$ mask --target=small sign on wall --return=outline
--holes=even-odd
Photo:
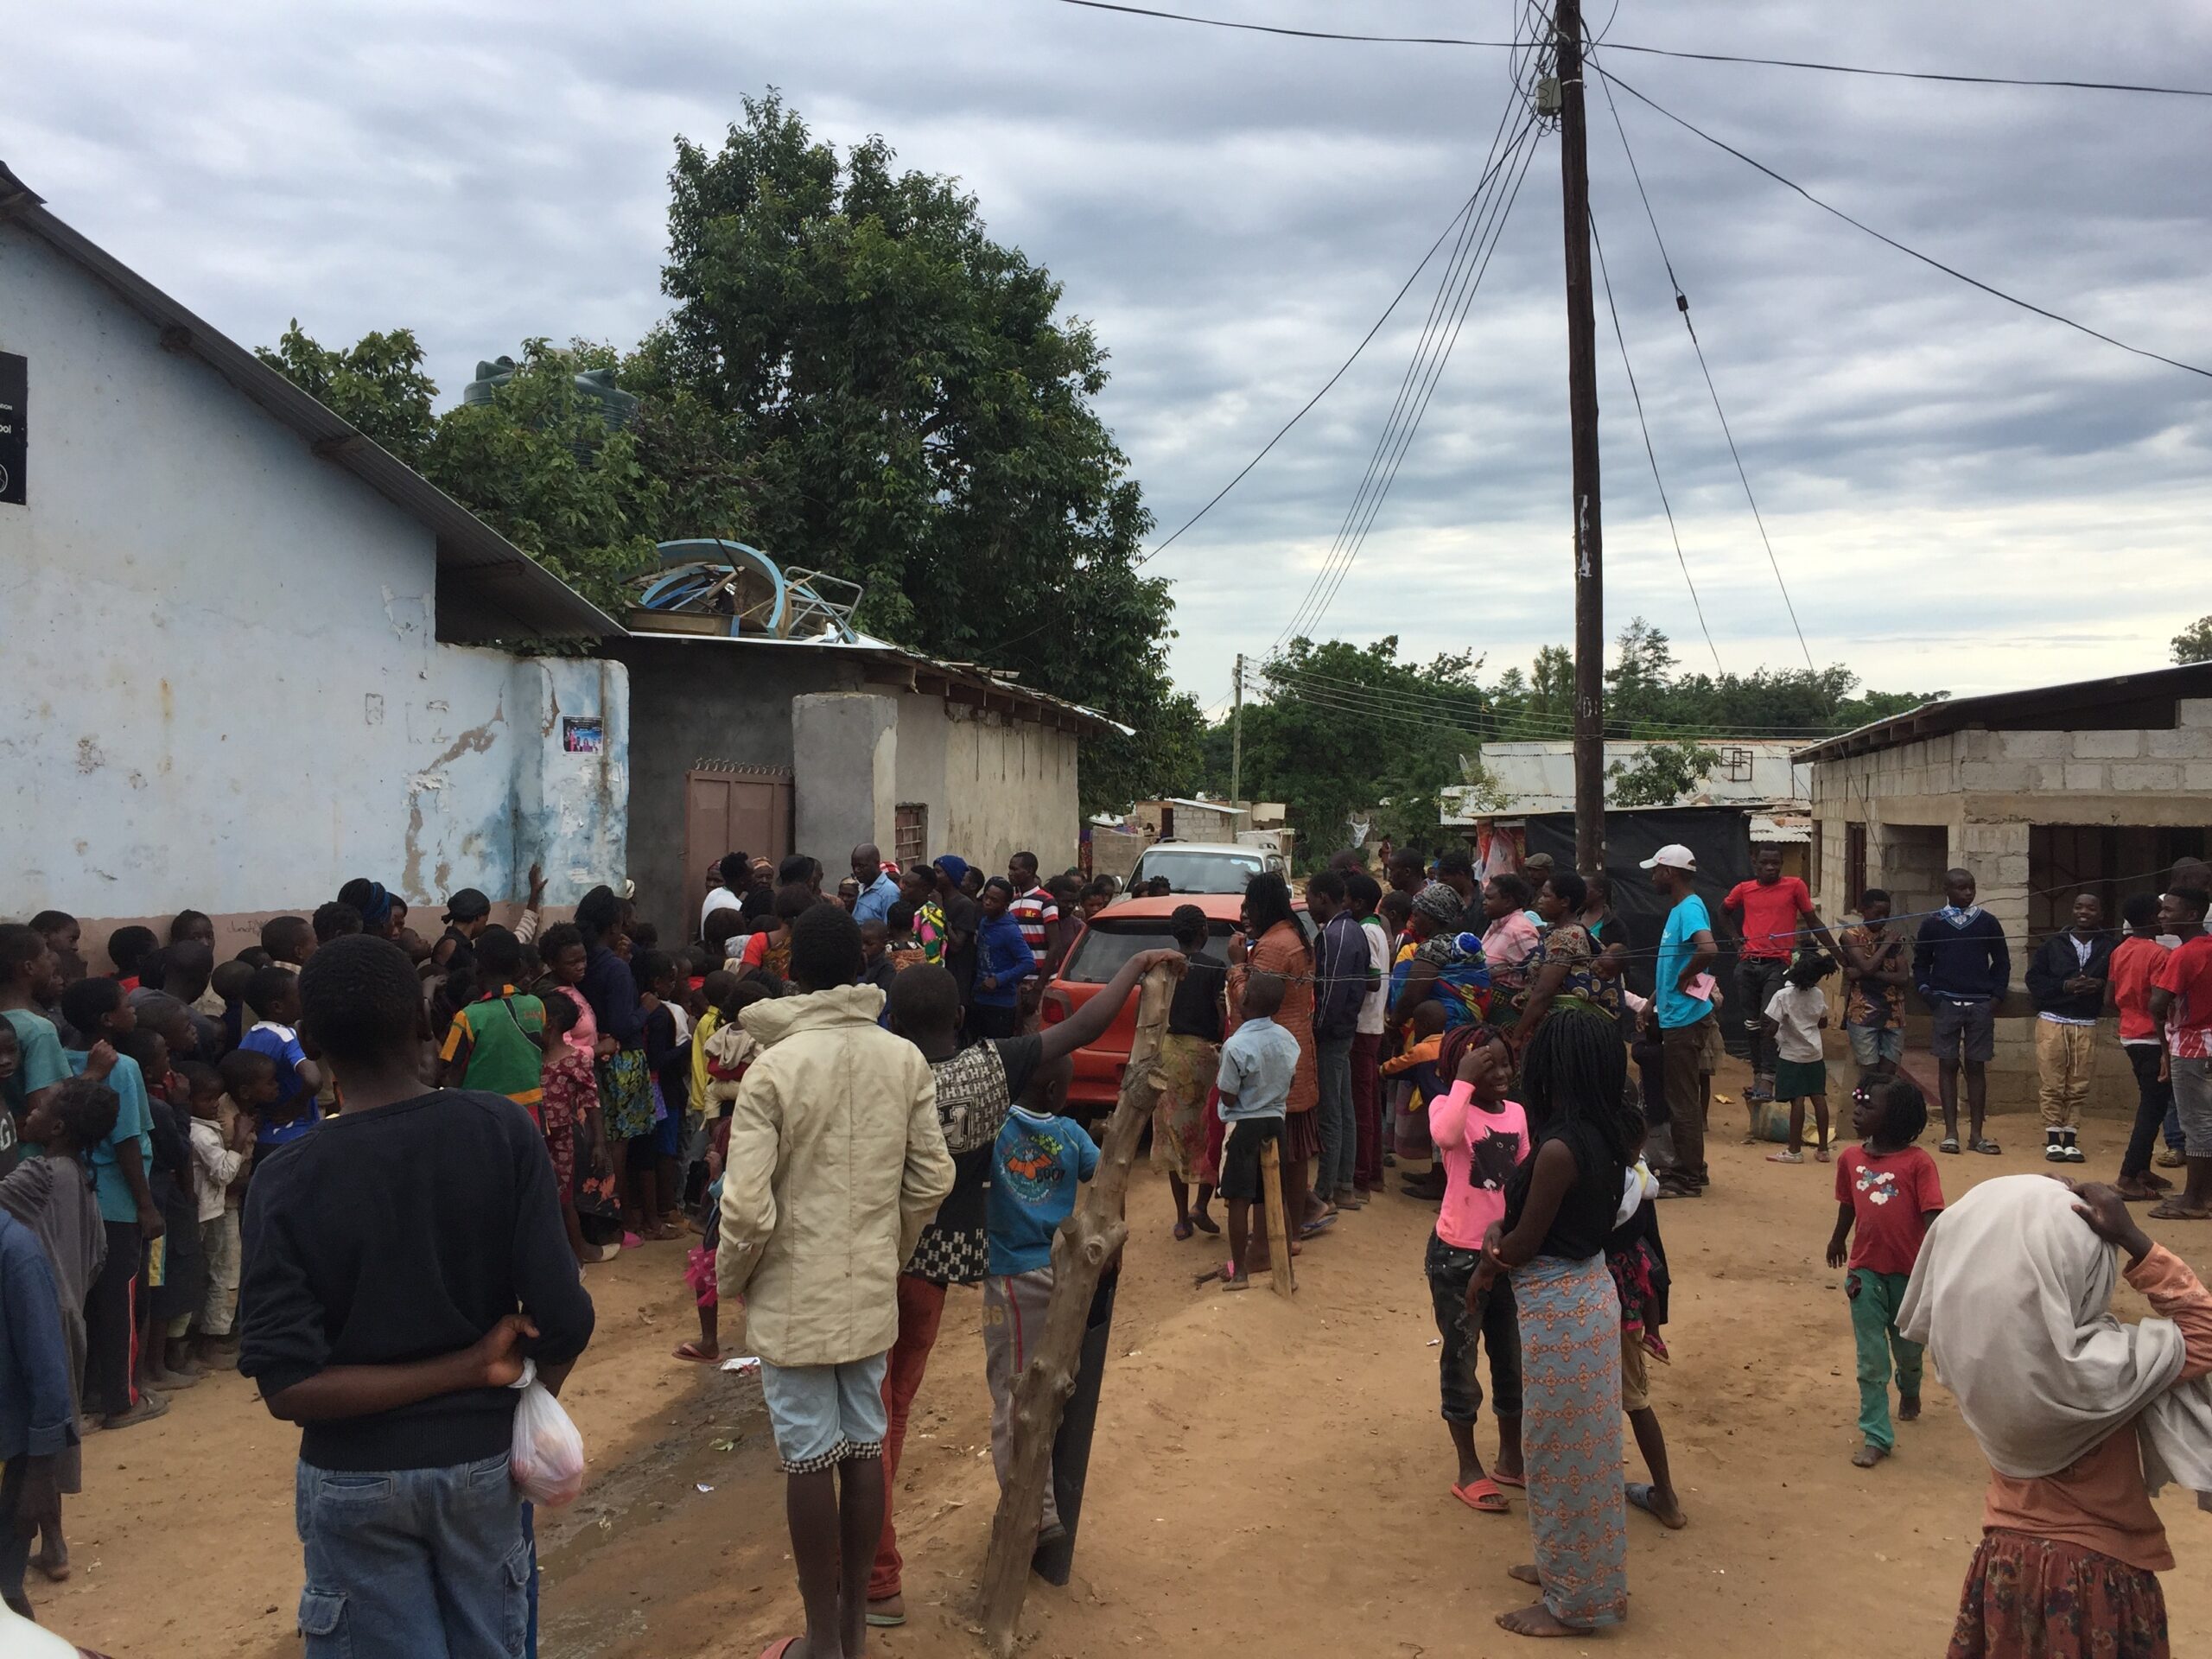
[[[604,730],[602,720],[596,716],[585,717],[564,716],[563,722],[563,752],[573,754],[598,754],[604,753]]]
[[[0,504],[26,505],[28,362],[24,356],[0,352]]]

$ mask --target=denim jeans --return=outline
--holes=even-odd
[[[1325,1200],[1352,1186],[1357,1146],[1357,1123],[1353,1103],[1351,1058],[1355,1036],[1315,1039],[1319,1088],[1319,1124],[1322,1146],[1313,1191]]]
[[[2139,1107],[2133,1131],[2120,1168],[2122,1179],[2137,1179],[2150,1170],[2156,1141],[2164,1125],[2175,1126],[2167,1137],[2170,1146],[2178,1139],[2178,1125],[2171,1080],[2161,1080],[2158,1075],[2164,1058],[2163,1048],[2154,1043],[2131,1043],[2123,1046],[2139,1087]]]
[[[305,1574],[299,1618],[306,1659],[521,1659],[526,1648],[532,1553],[524,1525],[524,1502],[504,1455],[467,1464],[425,1469],[364,1472],[328,1471],[300,1462],[296,1473],[296,1524],[303,1546]]]

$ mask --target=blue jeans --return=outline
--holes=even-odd
[[[296,1473],[296,1524],[303,1545],[305,1575],[299,1616],[306,1659],[521,1659],[526,1649],[532,1551],[524,1529],[524,1502],[503,1455],[467,1464],[429,1469],[365,1472],[327,1471],[300,1462]]]
[[[1319,1088],[1319,1124],[1321,1148],[1313,1191],[1325,1200],[1332,1200],[1336,1192],[1353,1187],[1357,1148],[1357,1122],[1352,1095],[1351,1058],[1354,1035],[1338,1038],[1317,1038],[1315,1041]]]

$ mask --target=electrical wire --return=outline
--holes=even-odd
[[[1800,195],[1808,202],[1887,245],[1960,282],[2018,308],[2133,354],[2211,379],[2212,370],[2125,341],[1971,276],[1886,234],[1817,196],[1803,186],[1666,108],[1624,80],[1594,62],[1592,66],[1606,82],[1616,85],[1666,118]]]
[[[1974,86],[2101,92],[2202,99],[2212,98],[2212,88],[2065,78],[2012,77],[1958,72],[1912,70],[1682,49],[1624,42],[1608,42],[1611,50],[1686,60],[1777,67],[1866,77]],[[1523,42],[1450,36],[1389,35],[1313,29],[1229,20],[1100,0],[1059,0],[1064,3],[1094,10],[1245,32],[1325,41],[1519,50]]]
[[[1395,400],[1344,519],[1292,619],[1275,639],[1275,646],[1298,627],[1342,548],[1362,504],[1372,486],[1391,435],[1402,416],[1416,370],[1428,349],[1437,327],[1439,316],[1462,270],[1471,241],[1478,242],[1496,193],[1491,188],[1506,157],[1500,155],[1500,146],[1516,101],[1510,99],[1503,109],[1470,203],[1482,204],[1463,219],[1459,239],[1444,269]]]
[[[1540,144],[1533,137],[1522,145],[1520,168],[1496,219],[1489,245],[1465,289],[1449,335],[1434,358],[1418,407],[1402,429],[1396,453],[1378,489],[1371,495],[1365,518],[1307,625],[1317,626],[1332,605],[1374,524],[1427,411],[1471,306],[1472,301],[1502,237],[1505,225]]]
[[[1690,315],[1688,300],[1672,265],[1650,200],[1634,156],[1609,81],[1601,74],[1599,80],[1605,93],[1629,166],[1656,242],[1679,313],[1682,317],[1746,498],[1808,670],[1818,675],[1791,597],[1755,497]]]
[[[1715,663],[1716,674],[1725,676],[1717,649],[1707,626],[1694,582],[1690,574],[1660,472],[1639,390],[1628,354],[1593,212],[1587,222],[1618,345],[1656,486],[1695,614]]]
[[[1519,157],[1521,168],[1508,193],[1492,188],[1474,225],[1478,233],[1462,242],[1467,256],[1446,271],[1384,428],[1344,520],[1298,608],[1271,645],[1271,651],[1300,631],[1318,625],[1356,557],[1398,472],[1487,267],[1535,148],[1533,118],[1524,123],[1484,176],[1485,183],[1497,181]],[[1443,334],[1448,318],[1451,334]]]
[[[1343,696],[1366,694],[1386,702],[1455,717],[1465,711],[1462,698],[1486,697],[1491,694],[1473,688],[1460,696],[1433,690],[1397,690],[1315,673],[1303,667],[1278,664],[1262,671],[1272,682],[1299,687],[1314,685]],[[1728,741],[1811,743],[1841,734],[1844,728],[1834,726],[1802,728],[1725,726],[1671,721],[1632,721],[1641,733]],[[1482,720],[1543,737],[1565,737],[1572,734],[1572,717],[1480,705]]]

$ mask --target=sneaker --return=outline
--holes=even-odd
[[[2183,1152],[2175,1148],[2169,1147],[2161,1150],[2157,1154],[2154,1160],[2158,1166],[2168,1168],[2179,1168],[2185,1165],[2186,1160]]]

